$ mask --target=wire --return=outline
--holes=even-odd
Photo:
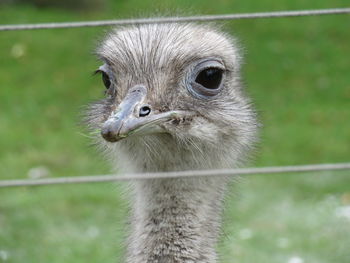
[[[343,14],[350,13],[350,8],[335,8],[331,9],[308,10],[288,11],[263,12],[251,13],[232,14],[222,15],[204,15],[198,16],[176,17],[162,17],[152,18],[130,19],[112,20],[94,21],[72,22],[52,23],[30,24],[6,25],[0,25],[0,31],[21,30],[47,29],[62,28],[92,27],[101,26],[121,25],[140,24],[168,23],[185,22],[208,21],[228,20],[243,19],[268,18],[285,17],[307,16],[316,15],[320,15]]]
[[[172,172],[147,173],[116,175],[102,175],[90,176],[68,177],[37,179],[7,180],[0,181],[0,188],[26,186],[37,186],[46,185],[65,184],[88,183],[96,183],[116,181],[144,180],[155,179],[184,178],[204,177],[213,176],[230,176],[241,175],[264,174],[289,173],[314,172],[319,171],[344,170],[350,169],[350,163],[340,163],[336,164],[318,164],[310,165],[290,166],[268,167],[253,168],[231,169],[205,170],[195,170]]]

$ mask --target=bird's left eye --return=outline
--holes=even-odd
[[[220,86],[223,74],[223,70],[222,70],[218,68],[208,68],[203,70],[196,76],[195,82],[199,84],[208,89],[216,89]]]
[[[190,73],[189,78],[189,85],[187,85],[188,91],[194,96],[201,99],[210,99],[214,97],[219,94],[222,89],[225,75],[225,68],[222,62],[218,60],[214,59],[210,59],[199,62]]]

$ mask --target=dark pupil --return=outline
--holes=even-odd
[[[109,76],[104,72],[102,72],[102,78],[104,85],[107,89],[110,87],[111,83]]]
[[[200,84],[204,87],[208,89],[215,89],[219,88],[222,78],[222,70],[217,68],[209,68],[200,72],[197,76],[195,80],[198,84]]]

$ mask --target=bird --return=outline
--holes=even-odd
[[[94,141],[101,149],[111,164],[119,170],[134,173],[142,173],[195,170],[208,170],[240,167],[248,160],[257,140],[258,121],[252,102],[245,89],[241,79],[242,49],[236,39],[213,24],[187,23],[158,23],[126,26],[111,29],[102,39],[95,52],[102,65],[95,72],[101,75],[105,96],[89,105],[86,114],[87,125],[94,133]],[[126,241],[125,263],[214,263],[219,261],[219,256],[216,250],[221,231],[223,203],[231,178],[214,174],[206,177],[176,178],[155,178],[130,182],[130,202],[131,208],[129,236]]]

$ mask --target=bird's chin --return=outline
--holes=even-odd
[[[146,136],[152,134],[160,134],[169,133],[168,129],[169,125],[176,125],[182,121],[180,120],[195,116],[193,112],[185,111],[171,111],[157,114],[153,114],[146,117],[132,117],[126,118],[122,120],[112,117],[109,118],[103,125],[101,132],[102,137],[108,142],[114,143],[129,137],[140,136]],[[116,129],[113,127],[119,127]]]

